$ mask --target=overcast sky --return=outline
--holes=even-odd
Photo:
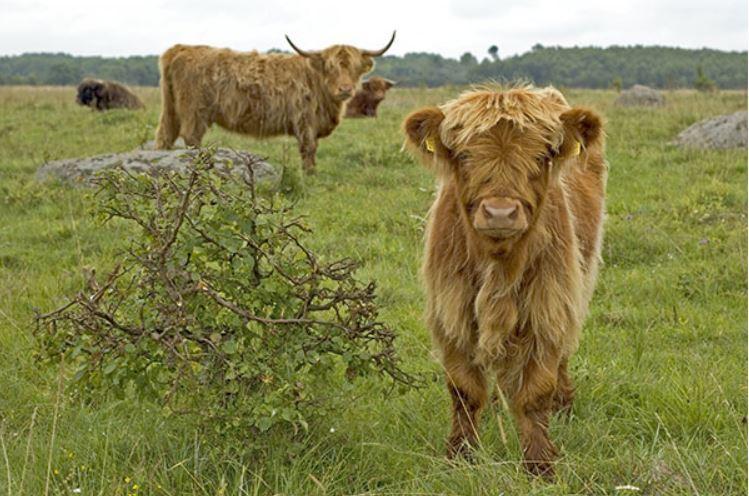
[[[427,51],[456,58],[468,50],[482,59],[490,45],[497,44],[500,57],[526,52],[535,44],[568,46],[653,44],[694,48],[707,47],[730,50],[747,50],[747,0],[559,0],[378,0],[365,2],[321,0],[201,0],[132,0],[122,3],[110,0],[0,0],[0,54],[18,54],[26,52],[66,52],[74,54],[115,56],[157,54],[175,43],[205,44],[231,47],[240,50],[286,48],[283,36],[287,32],[301,48],[314,49],[337,43],[346,43],[374,50],[385,43],[394,28],[399,33],[390,53],[401,55],[407,52]]]

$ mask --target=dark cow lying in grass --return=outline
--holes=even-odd
[[[91,79],[87,78],[80,83],[77,89],[77,95],[76,102],[81,105],[88,106],[99,111],[117,108],[138,109],[144,108],[144,104],[130,89],[119,83],[110,81]]]
[[[453,404],[453,421],[448,446],[449,456],[463,454],[476,444],[479,413],[487,402],[489,375],[495,375],[497,386],[509,400],[518,425],[526,468],[536,474],[552,477],[556,450],[547,432],[551,412],[571,407],[573,388],[567,369],[568,359],[577,347],[579,334],[596,281],[600,256],[607,166],[604,160],[604,137],[601,118],[590,110],[570,107],[558,90],[526,88],[472,90],[439,107],[428,107],[412,113],[404,122],[407,143],[441,181],[436,200],[430,210],[423,270],[427,289],[427,322],[439,350]]]
[[[377,117],[377,108],[381,102],[385,97],[386,92],[395,84],[395,82],[376,76],[374,76],[363,82],[362,87],[347,104],[346,113],[346,117]]]

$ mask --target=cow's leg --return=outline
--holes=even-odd
[[[523,370],[522,383],[517,385],[517,390],[512,396],[513,413],[517,421],[524,458],[525,467],[531,473],[549,478],[554,477],[554,469],[552,464],[558,452],[548,435],[548,423],[552,410],[554,395],[557,389],[560,361],[558,355],[553,354],[542,358],[531,358]]]
[[[302,162],[302,166],[305,173],[310,174],[315,174],[315,167],[317,143],[317,139],[313,132],[309,130],[304,130],[297,136]]]
[[[558,378],[556,391],[554,396],[553,411],[565,414],[569,414],[571,410],[575,394],[574,386],[568,372],[568,366],[567,359],[563,359],[559,366]]]
[[[445,370],[447,385],[452,401],[452,423],[451,432],[448,439],[447,456],[451,458],[461,455],[469,455],[471,449],[478,443],[478,425],[479,415],[487,400],[487,385],[483,370],[472,363],[469,356],[456,348],[449,345],[443,347],[443,365]]]
[[[208,123],[206,119],[199,116],[192,116],[191,118],[182,121],[180,133],[184,140],[186,145],[190,147],[199,147],[210,123]]]

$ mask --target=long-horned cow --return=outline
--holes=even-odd
[[[182,136],[188,146],[198,146],[209,127],[215,123],[228,130],[258,137],[285,135],[296,136],[304,169],[308,173],[314,172],[317,141],[331,134],[340,122],[344,104],[353,94],[362,76],[374,67],[373,58],[384,54],[394,42],[395,31],[390,41],[380,50],[365,50],[346,45],[334,45],[319,51],[304,51],[285,37],[297,54],[242,52],[205,46],[174,45],[160,57],[162,107],[160,121],[156,134],[156,147],[160,149],[170,148],[178,136]]]
[[[568,360],[575,349],[597,276],[601,248],[607,166],[604,159],[602,119],[591,110],[570,106],[556,89],[489,87],[470,91],[439,107],[427,107],[410,114],[403,123],[408,146],[440,179],[439,191],[429,214],[423,271],[427,292],[427,322],[441,356],[452,401],[452,429],[448,442],[448,455],[465,454],[477,441],[477,422],[488,397],[488,375],[496,375],[496,385],[509,400],[518,425],[526,468],[533,473],[551,477],[556,450],[546,431],[552,411],[570,408],[574,390],[568,372]]]

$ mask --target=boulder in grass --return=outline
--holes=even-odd
[[[200,150],[194,149],[157,150],[138,149],[129,152],[106,154],[89,157],[65,159],[45,163],[36,173],[37,180],[55,180],[76,184],[89,185],[96,172],[121,167],[128,171],[138,173],[168,170],[183,171],[194,159]],[[243,151],[237,151],[225,148],[216,148],[214,158],[217,167],[225,167],[233,163],[235,170],[247,175],[246,163],[251,164],[255,180],[259,183],[278,185],[282,173],[259,156]]]
[[[740,111],[732,114],[723,115],[697,122],[680,133],[673,142],[675,145],[685,148],[708,149],[718,149],[747,148],[747,111]]]
[[[626,107],[649,106],[653,106],[657,107],[665,105],[665,98],[660,91],[643,85],[633,85],[630,89],[623,91],[615,101],[615,105]]]

